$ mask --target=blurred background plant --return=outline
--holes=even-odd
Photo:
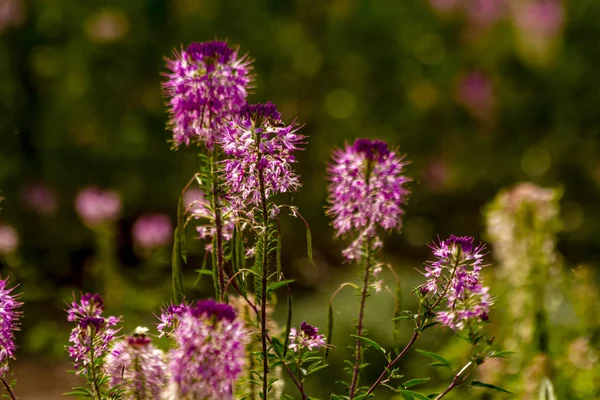
[[[61,366],[40,374],[38,366],[66,359],[64,348],[68,327],[62,312],[74,292],[93,290],[109,291],[108,310],[125,314],[126,331],[155,322],[147,318],[170,298],[169,242],[161,236],[166,223],[150,238],[133,233],[145,214],[164,214],[174,221],[178,197],[197,167],[193,150],[170,151],[160,84],[165,67],[162,57],[181,44],[225,37],[255,58],[256,90],[251,101],[274,101],[284,116],[297,116],[310,140],[297,165],[304,186],[294,200],[312,228],[316,268],[309,266],[303,247],[285,245],[305,240],[295,221],[283,221],[285,275],[295,279],[296,326],[305,319],[324,327],[328,299],[337,284],[356,273],[341,262],[340,250],[348,244],[334,239],[325,214],[325,166],[331,148],[361,137],[380,138],[408,154],[407,174],[414,179],[402,234],[389,237],[383,257],[398,271],[410,308],[409,290],[423,281],[415,270],[428,255],[426,242],[451,233],[481,237],[485,227],[481,209],[503,188],[511,185],[486,208],[488,238],[492,245],[490,284],[502,305],[496,312],[498,336],[519,355],[489,370],[523,398],[551,383],[559,399],[597,398],[599,324],[597,270],[600,205],[599,78],[597,73],[600,3],[593,0],[438,0],[402,2],[388,0],[278,1],[163,0],[95,3],[0,0],[0,188],[5,199],[0,216],[0,257],[3,276],[10,275],[23,293],[24,315],[16,373],[25,398],[54,398],[68,387]],[[333,391],[340,363],[347,355],[355,303],[350,293],[336,297],[336,324],[334,335],[339,344],[331,356],[331,375],[322,381],[308,380],[309,392],[324,396]],[[119,217],[98,227],[80,221],[74,206],[78,191],[95,185],[115,191],[120,197]],[[377,342],[391,345],[394,299],[385,291],[374,297],[364,323]],[[189,228],[188,280],[203,263],[205,242],[190,240],[198,234]],[[412,353],[401,365],[414,377],[426,374],[423,357]],[[375,379],[384,361],[367,353],[366,379]],[[212,284],[206,279],[187,289],[201,297],[211,294]],[[462,345],[450,341],[445,348],[449,357],[465,351]],[[434,348],[445,342],[448,336],[431,334],[425,339]],[[97,275],[97,265],[113,265],[111,277]],[[542,189],[532,185],[512,186],[521,180],[559,189]],[[448,377],[441,373],[431,383],[441,387]],[[399,334],[402,342],[411,336],[406,325]],[[394,279],[383,272],[383,278],[392,287]],[[277,307],[274,315],[281,320],[285,312]],[[453,398],[464,398],[465,392],[457,391]]]

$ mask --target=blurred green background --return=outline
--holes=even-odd
[[[19,283],[26,303],[16,378],[26,383],[41,370],[53,378],[38,384],[44,396],[23,383],[23,398],[54,398],[69,386],[62,374],[68,328],[63,310],[73,291],[101,289],[91,268],[95,254],[94,235],[80,221],[73,207],[76,192],[91,184],[119,191],[125,204],[115,240],[119,269],[126,287],[126,304],[107,306],[126,315],[126,330],[155,323],[152,314],[170,298],[169,249],[163,249],[148,257],[134,250],[130,233],[134,219],[147,212],[163,212],[175,218],[177,198],[196,168],[192,149],[170,150],[160,83],[166,55],[192,41],[227,39],[255,58],[256,88],[249,101],[274,101],[288,123],[296,118],[310,138],[306,150],[297,156],[304,188],[292,199],[311,226],[317,267],[310,267],[305,256],[303,224],[290,218],[283,221],[285,273],[296,281],[296,323],[305,318],[323,325],[330,293],[344,280],[354,279],[354,267],[342,264],[343,241],[334,241],[325,215],[325,166],[332,148],[359,137],[379,138],[399,147],[412,163],[407,168],[413,194],[406,209],[403,232],[386,240],[384,259],[392,263],[401,276],[408,307],[411,287],[420,281],[415,269],[428,257],[427,241],[453,233],[484,238],[483,206],[502,188],[524,180],[564,189],[560,210],[564,229],[557,242],[567,270],[582,263],[597,268],[600,207],[600,74],[596,73],[600,55],[600,2],[593,0],[563,1],[557,0],[335,0],[325,1],[141,0],[92,2],[0,0],[0,189],[4,198],[0,222],[15,227],[20,237],[19,250],[2,260],[2,273]],[[356,307],[353,295],[338,298],[336,337],[335,365],[312,386],[322,397],[331,392],[340,376],[340,362],[347,354],[343,339],[349,332]],[[391,331],[380,328],[391,317],[393,302],[385,293],[374,297],[366,319],[371,335],[389,344]],[[194,283],[203,255],[203,244],[195,242],[188,270],[190,296],[210,295],[210,282]],[[55,193],[57,206],[48,211],[26,199],[32,188],[42,185]],[[403,366],[418,374],[427,374],[424,360],[412,354]],[[427,338],[432,349],[445,343],[448,335],[438,331]],[[433,371],[434,387],[448,381],[449,376]],[[380,368],[383,361],[370,354],[369,360]],[[365,380],[378,375],[378,368],[372,367]]]

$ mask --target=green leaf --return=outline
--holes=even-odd
[[[307,246],[307,253],[309,261],[312,265],[313,266],[315,266],[313,258],[312,245],[312,237],[310,229],[307,224],[306,236]]]
[[[292,319],[293,299],[291,295],[291,292],[288,291],[287,299],[288,313],[287,315],[286,326],[284,344],[283,355],[286,356],[289,345],[289,338],[291,329]]]
[[[172,257],[172,281],[174,297],[174,302],[177,304],[182,302],[184,298],[183,280],[182,265],[182,260],[180,254],[181,243],[180,238],[179,231],[179,227],[176,227],[174,234],[174,241]]]
[[[371,339],[365,337],[354,335],[350,335],[364,342],[377,350],[381,352],[385,355],[386,353],[385,349],[378,344],[378,343]]]
[[[325,360],[327,360],[331,346],[332,342],[332,335],[334,319],[332,302],[330,300],[328,308],[327,326],[326,337],[326,341],[327,345],[325,349]]]
[[[406,396],[407,395],[413,398],[424,400],[430,400],[428,397],[420,393],[409,390],[398,390],[398,392]]]
[[[511,392],[507,390],[497,386],[479,381],[472,381],[470,385],[474,387],[481,387],[489,389],[491,389],[510,394],[512,394]]]
[[[271,283],[267,288],[267,291],[270,292],[275,290],[283,286],[285,286],[295,281],[292,279],[289,280],[285,280],[278,282]]]
[[[402,385],[404,388],[408,388],[413,387],[428,381],[431,379],[429,378],[415,378],[417,379],[412,379],[402,384]]]
[[[515,354],[515,352],[509,351],[495,351],[489,354],[489,358],[497,358],[495,357],[502,358],[507,358],[513,354]]]
[[[439,367],[437,366],[444,367],[451,369],[451,365],[449,361],[440,355],[438,354],[422,350],[417,349],[416,351],[419,353],[431,358],[437,362],[430,364],[430,366]]]

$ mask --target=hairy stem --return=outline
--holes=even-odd
[[[223,258],[223,249],[222,236],[223,232],[222,221],[219,187],[218,173],[216,169],[217,150],[215,146],[210,155],[210,169],[212,181],[212,205],[215,217],[215,222],[216,248],[212,251],[216,251],[217,257],[218,283],[219,291],[218,295],[220,302],[224,302],[225,298],[225,282]]]
[[[369,289],[369,280],[371,272],[371,251],[372,241],[368,240],[366,247],[365,269],[359,305],[359,311],[356,328],[356,334],[359,338],[363,336],[364,320],[364,311]],[[352,379],[349,391],[349,400],[354,398],[359,381],[360,373],[360,367],[362,363],[362,340],[357,337],[355,347],[355,362],[353,368],[353,372]]]
[[[381,383],[387,374],[404,356],[412,346],[420,335],[418,328],[413,334],[412,338],[410,340],[404,348],[398,355],[398,356],[387,365],[385,369],[380,375],[376,381],[368,390],[367,395],[371,394]]]
[[[97,371],[96,370],[94,354],[94,345],[95,333],[94,328],[89,328],[92,332],[91,336],[90,357],[90,365],[93,385],[93,389],[98,399],[98,400],[102,400],[101,395],[100,389],[98,383]]]
[[[9,395],[11,400],[17,400],[17,398],[11,386],[6,380],[4,377],[5,376],[0,377],[0,378],[4,387]]]
[[[468,377],[473,370],[474,369],[469,369],[473,364],[473,362],[469,362],[455,375],[452,381],[447,388],[433,400],[437,400],[441,399],[454,389],[456,387],[462,384]],[[463,376],[463,375],[468,369],[469,371]]]

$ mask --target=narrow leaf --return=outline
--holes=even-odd
[[[182,260],[180,254],[181,244],[179,232],[179,227],[176,227],[174,234],[174,241],[172,257],[172,281],[174,297],[174,301],[178,304],[182,302],[184,297],[183,281],[182,264]]]
[[[398,392],[406,396],[407,395],[413,398],[424,400],[430,400],[428,397],[420,393],[409,390],[398,390]]]
[[[271,284],[267,287],[267,291],[270,292],[275,290],[290,283],[294,282],[293,278],[289,280],[286,280],[278,282],[275,282]]]
[[[402,311],[402,290],[400,282],[398,280],[396,287],[396,295],[394,312],[393,325],[393,330],[392,343],[396,352],[399,352],[400,336],[401,315]]]
[[[282,239],[279,219],[277,219],[277,236],[276,241],[277,239],[276,248],[276,264],[277,274],[277,278],[278,280],[281,275],[282,267],[281,261],[282,245]]]
[[[377,350],[381,352],[385,355],[386,353],[385,349],[383,347],[373,340],[366,337],[359,336],[355,335],[350,335],[364,342]]]
[[[331,300],[329,303],[328,312],[327,322],[326,341],[327,345],[325,349],[325,360],[327,360],[329,353],[329,351],[331,347],[332,342],[333,322],[334,324],[333,317],[334,319],[333,312],[333,308]]]
[[[479,381],[472,381],[470,386],[477,387],[481,387],[489,389],[491,389],[510,394],[512,394],[511,392],[507,390],[497,386]]]
[[[415,378],[417,379],[412,379],[402,384],[402,385],[404,388],[408,388],[413,387],[428,381],[431,379],[429,378]]]
[[[511,355],[516,353],[515,352],[509,351],[494,351],[488,356],[491,358],[507,358]]]
[[[416,351],[419,353],[431,358],[436,361],[441,365],[445,366],[449,368],[451,367],[451,365],[449,361],[440,355],[435,353],[430,352],[418,349]]]
[[[285,335],[283,353],[284,357],[286,356],[289,344],[289,338],[291,329],[292,321],[293,297],[292,299],[291,292],[288,291],[287,300],[288,313],[287,315]]]
[[[307,253],[309,261],[313,266],[315,266],[313,258],[312,245],[312,237],[311,232],[309,227],[307,226],[306,236],[307,244]]]

